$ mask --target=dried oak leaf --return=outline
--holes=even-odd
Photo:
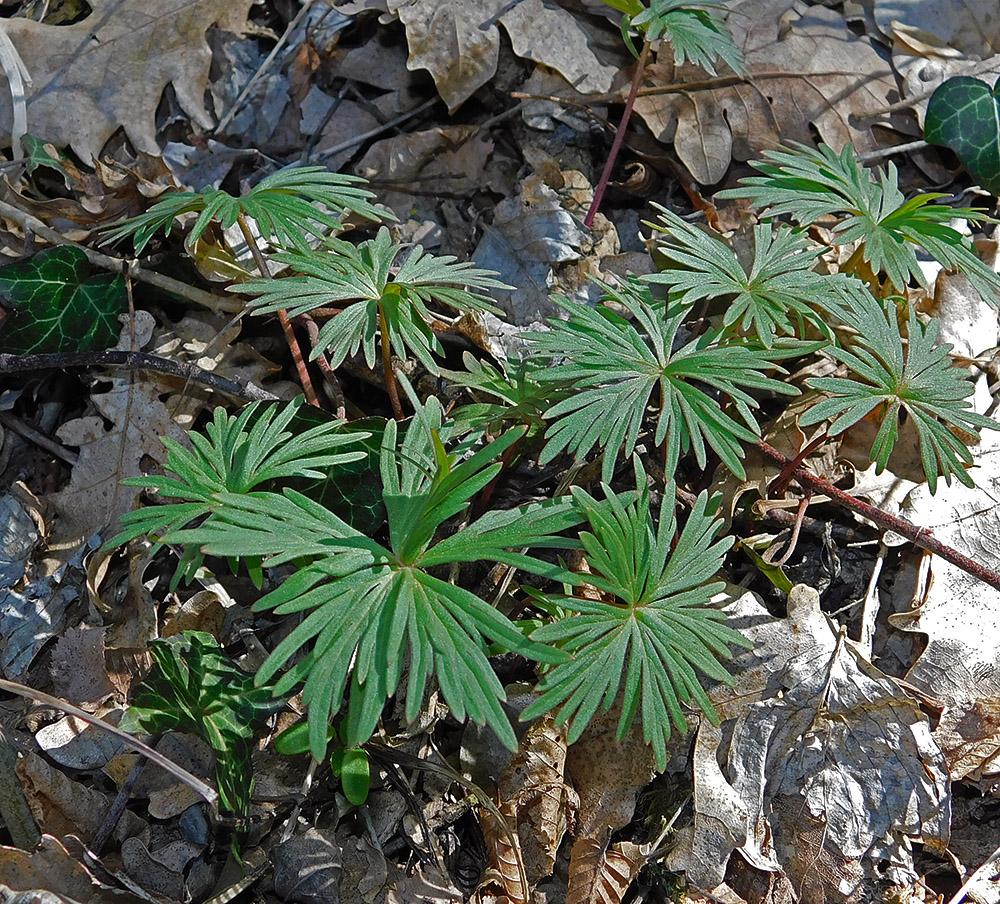
[[[661,142],[672,143],[678,156],[699,183],[712,185],[723,178],[732,160],[745,161],[757,158],[761,151],[791,140],[814,145],[814,128],[826,144],[838,149],[850,141],[862,153],[876,146],[867,116],[891,104],[899,92],[890,67],[868,40],[850,32],[842,13],[822,6],[808,6],[800,0],[745,0],[731,5],[727,21],[750,73],[746,79],[709,79],[701,68],[690,64],[675,65],[669,46],[662,46],[656,63],[646,72],[647,84],[652,86],[677,85],[670,93],[646,93],[635,101],[635,110]]]
[[[211,26],[238,33],[247,29],[247,14],[254,0],[91,0],[91,15],[68,26],[52,26],[25,18],[2,19],[0,24],[29,69],[33,83],[26,89],[28,129],[58,147],[70,146],[84,162],[92,160],[115,131],[122,127],[138,150],[159,156],[154,118],[165,87],[172,85],[181,108],[202,128],[212,128],[213,121],[204,104],[212,55],[205,34]],[[0,137],[11,133],[12,108],[8,99],[0,100]]]

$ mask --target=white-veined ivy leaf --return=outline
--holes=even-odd
[[[38,251],[31,259],[0,268],[0,295],[13,309],[0,329],[0,353],[17,354],[33,354],[102,350],[114,346],[122,327],[118,317],[128,309],[124,280],[120,275],[101,272],[94,274],[83,250],[69,246],[59,246]]]
[[[180,731],[194,733],[207,742],[215,754],[215,773],[222,807],[238,816],[247,815],[253,784],[252,756],[253,723],[276,708],[269,689],[254,686],[254,677],[241,671],[223,651],[212,636],[203,632],[187,631],[178,635],[151,641],[149,648],[155,663],[139,687],[129,713],[148,732]]]

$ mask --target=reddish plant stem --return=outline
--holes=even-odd
[[[585,227],[591,228],[601,205],[608,183],[625,136],[627,127],[643,76],[651,42],[647,38],[643,44],[637,63],[630,91],[609,155],[584,222]]]
[[[340,382],[325,355],[321,353],[316,356],[316,361],[325,379],[328,393],[336,407],[336,418],[346,419],[346,400]],[[295,322],[305,327],[311,344],[315,349],[319,344],[319,328],[315,321],[308,315],[301,315],[295,318]]]
[[[796,454],[795,459],[791,459],[778,476],[771,482],[766,491],[767,498],[775,498],[783,494],[792,478],[793,473],[811,453],[826,441],[829,436],[825,430]]]
[[[1000,591],[1000,575],[937,539],[927,529],[923,529],[856,498],[800,467],[792,471],[792,476],[801,486],[815,493],[827,496],[834,502],[866,518],[884,529],[893,531],[909,540],[917,546],[935,554],[976,578]],[[754,445],[762,455],[784,468],[790,463],[789,459],[765,442],[759,441]]]
[[[315,407],[321,407],[294,330],[285,310],[279,310],[278,314],[279,320],[292,356],[295,367],[307,401]],[[257,242],[251,231],[242,212],[237,217],[237,222],[253,256],[258,269],[267,280],[272,278],[269,268]]]

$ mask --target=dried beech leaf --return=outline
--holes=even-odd
[[[593,897],[601,887],[605,866],[605,851],[613,832],[624,826],[632,819],[638,794],[654,776],[654,753],[643,740],[641,722],[635,721],[621,742],[616,737],[620,708],[616,704],[609,711],[596,714],[579,741],[568,749],[567,770],[580,797],[576,837],[571,852],[567,902],[596,902],[601,899]]]
[[[84,838],[93,838],[112,803],[111,797],[71,779],[36,753],[29,752],[18,761],[16,769],[24,787],[26,797],[36,822],[45,833],[61,837],[71,834]],[[120,840],[140,833],[148,826],[141,818],[126,809],[116,827],[114,837]]]
[[[803,893],[802,901],[864,901],[868,882],[884,878],[901,885],[914,880],[911,838],[939,848],[948,843],[950,796],[944,757],[932,738],[929,722],[917,702],[866,660],[858,646],[837,632],[830,619],[820,610],[817,592],[800,584],[789,593],[787,619],[774,620],[750,593],[727,606],[731,621],[755,643],[753,649],[737,655],[732,664],[736,687],[715,686],[709,693],[723,721],[718,730],[702,722],[695,750],[695,824],[692,838],[668,857],[668,868],[685,870],[691,883],[708,890],[724,881],[729,853],[738,848],[746,861],[761,870],[784,872]],[[881,860],[891,864],[883,874]]]
[[[646,862],[649,846],[626,842],[619,842],[606,849],[590,839],[582,839],[574,844],[572,854],[573,862],[580,865],[576,868],[581,877],[567,894],[566,904],[620,904],[627,890]],[[583,876],[589,877],[590,882],[583,881]]]
[[[618,67],[594,54],[595,30],[579,16],[575,16],[550,0],[525,0],[513,4],[503,0],[480,0],[472,4],[463,0],[385,0],[385,6],[399,17],[406,29],[409,48],[408,69],[429,69],[441,96],[453,111],[493,77],[499,60],[500,35],[497,23],[502,24],[509,35],[514,52],[557,70],[582,92],[599,93],[608,90]]]

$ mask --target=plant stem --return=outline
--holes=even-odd
[[[794,471],[801,466],[802,462],[814,451],[828,439],[828,433],[825,429],[821,434],[799,451],[794,458],[790,460],[778,476],[769,485],[766,492],[766,498],[774,498],[784,493],[792,477]]]
[[[597,213],[599,209],[624,138],[633,107],[643,76],[651,42],[645,38],[637,63],[629,95],[606,163],[584,222],[585,227],[591,228]]]
[[[379,309],[379,325],[381,336],[381,346],[383,365],[386,385],[396,421],[403,420],[405,416],[398,393],[398,388],[392,365],[390,344],[387,321],[381,303]]]
[[[319,401],[291,323],[286,312],[283,308],[278,313],[279,320],[295,365],[296,370],[306,398],[309,403],[316,407],[321,407]],[[253,256],[258,269],[266,279],[273,279],[266,261],[242,211],[237,216],[237,222]]]
[[[995,588],[1000,590],[1000,575],[937,539],[927,529],[923,529],[856,498],[800,467],[792,471],[792,476],[801,486],[816,493],[825,495],[834,502],[873,522],[883,529],[898,533],[919,547],[935,554],[974,577]],[[754,445],[762,455],[783,467],[790,464],[789,459],[765,442],[759,441]]]

